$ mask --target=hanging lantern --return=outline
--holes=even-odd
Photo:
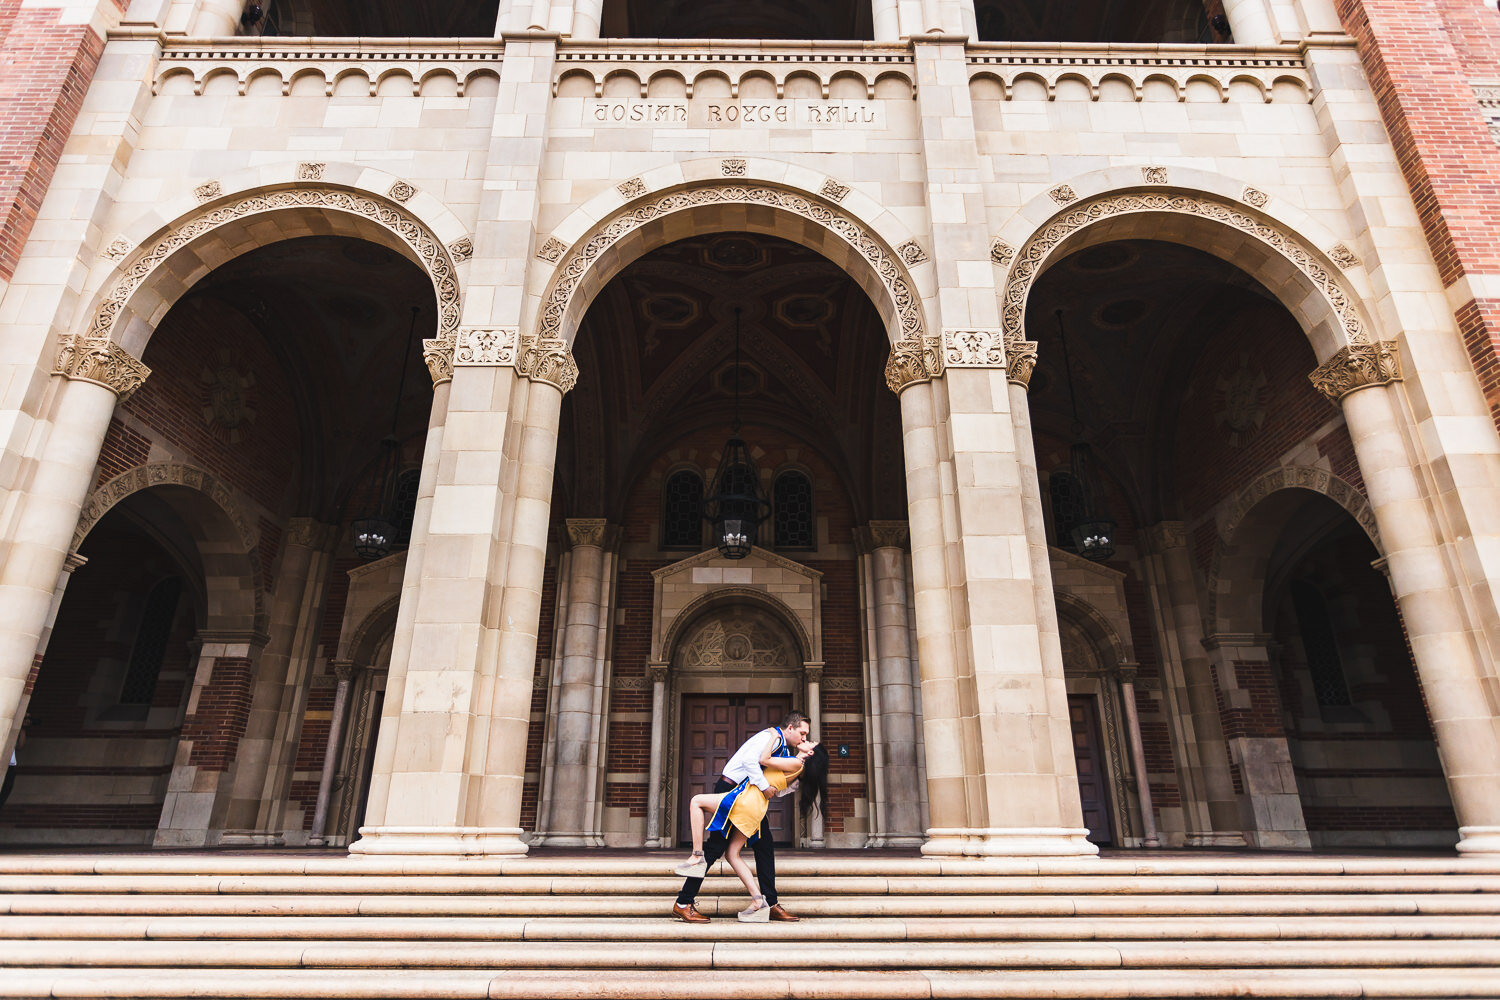
[[[736,432],[729,438],[705,500],[705,519],[711,523],[716,547],[726,559],[743,559],[757,542],[759,526],[769,513],[770,505],[759,485],[759,475],[746,443]]]
[[[769,515],[770,503],[760,487],[758,471],[746,443],[739,435],[739,387],[741,375],[739,364],[740,307],[734,309],[735,323],[734,346],[734,405],[730,436],[725,445],[719,465],[711,482],[704,503],[705,519],[711,524],[716,547],[726,559],[745,559],[757,541],[759,524]]]
[[[1103,503],[1103,496],[1094,467],[1095,461],[1092,449],[1081,437],[1082,425],[1079,419],[1062,310],[1055,312],[1059,330],[1076,441],[1070,448],[1070,471],[1077,489],[1077,517],[1068,532],[1077,554],[1093,561],[1105,561],[1114,554],[1117,523],[1110,517]]]

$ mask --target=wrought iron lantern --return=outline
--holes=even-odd
[[[384,438],[374,480],[379,485],[374,500],[366,506],[366,512],[349,523],[353,548],[359,557],[370,562],[390,555],[400,529],[397,523],[397,496],[400,471],[400,442],[396,435],[402,394],[406,378],[417,316],[421,308],[412,306],[411,320],[396,397],[390,434]]]
[[[746,442],[739,436],[739,361],[740,307],[735,307],[735,326],[734,410],[730,436],[725,445],[720,462],[708,489],[704,504],[704,517],[712,526],[715,545],[726,559],[745,559],[757,541],[759,525],[766,519],[770,509],[769,501],[760,487],[759,474]]]
[[[1061,309],[1055,312],[1059,330],[1074,426],[1075,443],[1069,448],[1070,470],[1077,492],[1077,517],[1069,527],[1069,536],[1077,554],[1094,561],[1105,561],[1114,554],[1118,523],[1109,515],[1102,498],[1103,494],[1095,468],[1096,460],[1090,445],[1082,439],[1082,425],[1078,415],[1071,365]]]

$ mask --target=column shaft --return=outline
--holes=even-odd
[[[917,764],[917,719],[913,689],[907,611],[906,552],[898,545],[877,543],[895,539],[879,536],[884,525],[870,527],[873,545],[869,554],[872,576],[875,655],[872,685],[878,694],[880,744],[875,748],[881,767],[881,839],[885,846],[917,846],[922,838],[920,795]]]
[[[240,17],[246,5],[245,0],[200,0],[198,11],[192,22],[191,35],[198,37],[224,37],[237,35]]]
[[[1132,675],[1123,673],[1118,677],[1132,761],[1137,781],[1137,795],[1142,821],[1142,847],[1159,847],[1160,843],[1156,825],[1135,698],[1135,691]]]
[[[1500,708],[1493,699],[1493,677],[1488,678],[1477,632],[1470,624],[1459,581],[1454,576],[1405,435],[1396,387],[1389,385],[1372,385],[1343,395],[1342,406],[1379,529],[1393,586],[1410,643],[1460,830],[1459,853],[1500,853]]]
[[[330,723],[309,839],[310,846],[324,844],[327,816],[333,780],[343,736],[343,723],[353,671],[353,664],[344,662],[335,666],[338,678],[334,701],[330,715]]]
[[[653,664],[650,668],[652,680],[652,702],[651,739],[648,781],[647,828],[645,847],[671,846],[671,838],[664,838],[662,834],[662,791],[666,737],[666,666]]]

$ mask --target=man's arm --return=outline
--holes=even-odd
[[[767,730],[752,738],[752,741],[759,740],[758,752],[755,756],[747,765],[750,783],[762,791],[768,799],[774,795],[774,790],[764,775],[763,768],[768,761],[772,760],[772,741],[771,732]]]

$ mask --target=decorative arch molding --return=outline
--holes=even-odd
[[[138,293],[171,264],[179,252],[219,230],[244,223],[258,216],[303,211],[330,213],[367,225],[372,224],[390,236],[388,241],[425,270],[432,281],[438,308],[437,341],[448,344],[456,343],[461,301],[454,249],[445,245],[436,233],[405,206],[356,188],[295,184],[276,189],[251,191],[220,200],[215,204],[189,213],[142,245],[122,253],[116,276],[103,293],[82,339],[88,342],[120,342],[119,321],[131,312],[130,305]],[[173,276],[185,291],[201,274],[188,271]],[[170,301],[151,302],[154,319],[170,305]],[[223,256],[226,260],[237,254],[231,251]],[[462,251],[462,239],[454,244]]]
[[[1118,632],[1103,614],[1091,604],[1072,594],[1055,590],[1054,595],[1059,615],[1071,623],[1094,644],[1097,649],[1112,661],[1101,665],[1107,667],[1114,667],[1130,662],[1133,658],[1126,648]]]
[[[771,613],[795,640],[803,662],[818,662],[811,640],[796,613],[787,605],[773,595],[748,587],[729,586],[714,590],[695,599],[674,618],[663,634],[661,647],[665,662],[674,664],[677,644],[698,627],[705,615],[722,606],[739,605],[751,605]]]
[[[108,511],[132,494],[155,486],[182,486],[202,494],[213,502],[234,527],[247,554],[257,546],[258,533],[234,501],[231,487],[210,473],[191,465],[171,463],[160,463],[137,466],[108,480],[92,491],[82,505],[79,521],[73,536],[71,547],[75,552],[86,537]]]
[[[1318,297],[1324,307],[1331,337],[1312,346],[1322,359],[1342,348],[1373,343],[1359,304],[1359,297],[1346,283],[1334,261],[1296,231],[1277,222],[1262,211],[1264,195],[1247,187],[1240,196],[1251,200],[1237,203],[1234,198],[1201,190],[1142,188],[1138,178],[1133,188],[1108,190],[1088,198],[1058,197],[1058,190],[1073,194],[1070,184],[1054,189],[1052,201],[1062,202],[1063,208],[1029,234],[1016,252],[1003,235],[996,240],[991,259],[1006,270],[1002,307],[1002,329],[1006,340],[1024,340],[1025,314],[1030,290],[1058,249],[1098,224],[1145,215],[1186,216],[1237,233],[1280,262],[1280,269]],[[1255,269],[1226,252],[1168,233],[1163,238],[1206,250],[1260,278]],[[1283,303],[1300,318],[1310,338],[1320,318],[1309,316],[1306,307]],[[1109,227],[1109,239],[1130,238],[1117,224]],[[1281,282],[1265,281],[1274,293]]]
[[[1217,537],[1208,575],[1206,606],[1204,612],[1206,634],[1214,635],[1224,631],[1220,620],[1229,581],[1225,577],[1237,577],[1251,571],[1251,563],[1240,564],[1251,556],[1243,551],[1243,539],[1237,538],[1247,517],[1267,498],[1288,490],[1304,490],[1322,495],[1342,507],[1359,525],[1379,553],[1385,555],[1373,509],[1362,492],[1347,481],[1324,469],[1304,466],[1285,466],[1266,473],[1241,490],[1221,506],[1217,522]],[[1260,561],[1268,554],[1259,552]]]
[[[397,594],[383,600],[367,613],[352,632],[348,643],[349,657],[357,667],[369,669],[375,666],[372,655],[379,643],[370,641],[383,639],[386,634],[394,630],[401,597]]]
[[[863,261],[879,286],[878,292],[860,274],[851,275],[872,297],[887,323],[891,340],[923,344],[927,335],[921,301],[907,263],[926,263],[926,257],[902,256],[865,224],[821,197],[782,185],[741,180],[700,182],[664,192],[649,193],[640,177],[618,186],[626,201],[623,207],[580,236],[571,248],[556,250],[559,266],[543,299],[538,322],[538,339],[571,344],[583,311],[576,304],[580,291],[588,299],[630,261],[618,250],[625,239],[648,225],[681,213],[708,208],[762,208],[806,221],[833,235],[853,251],[849,256]],[[735,221],[744,227],[797,241],[797,232],[781,233],[753,224],[748,213],[736,211]],[[812,249],[821,250],[814,241],[804,241]],[[641,241],[647,250],[656,248],[647,240]],[[547,243],[561,244],[554,236]]]

